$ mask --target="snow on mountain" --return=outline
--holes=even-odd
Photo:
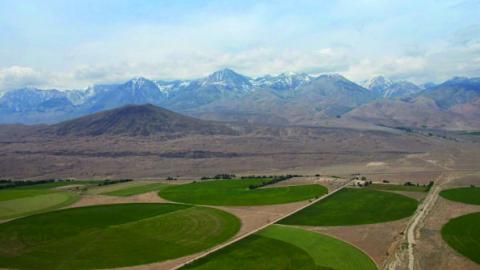
[[[371,90],[375,92],[382,93],[393,85],[392,81],[382,76],[377,76],[372,78],[361,83],[361,85],[370,90]]]
[[[365,81],[361,85],[370,90],[374,93],[380,97],[389,99],[400,98],[412,95],[417,93],[423,90],[418,86],[410,82],[406,81],[393,81],[389,79],[382,76],[377,76]]]
[[[258,87],[269,88],[276,90],[282,91],[287,90],[294,90],[303,85],[311,81],[315,77],[313,77],[305,73],[296,74],[298,73],[288,72],[290,73],[282,73],[276,76],[267,75],[262,77],[259,77],[252,81],[253,85]]]
[[[253,86],[249,77],[239,74],[232,70],[227,68],[214,72],[204,79],[200,79],[199,83],[202,87],[211,86],[219,86],[228,90],[235,90],[248,91],[252,90]]]

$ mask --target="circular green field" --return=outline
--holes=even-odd
[[[443,226],[441,233],[443,238],[450,246],[461,254],[480,264],[480,212],[478,213],[474,213],[458,217],[450,220],[447,224]]]
[[[330,226],[353,225],[379,223],[401,219],[409,216],[413,214],[418,206],[418,202],[411,198],[391,192],[380,191],[368,189],[345,188],[327,198],[316,203],[280,221],[280,224],[319,226]]]
[[[0,220],[13,218],[26,215],[37,213],[62,207],[70,204],[78,200],[78,196],[75,193],[51,191],[46,189],[6,189],[0,191]]]
[[[77,269],[110,268],[137,265],[172,259],[201,251],[227,240],[236,234],[240,227],[240,221],[234,216],[223,211],[209,208],[174,204],[138,204],[105,205],[68,209],[31,216],[0,224],[0,268],[33,269]]]
[[[480,188],[476,187],[466,187],[462,188],[457,188],[440,191],[440,195],[443,197],[449,200],[459,202],[470,204],[480,205]]]
[[[292,269],[312,270],[329,269],[356,270],[364,270],[377,269],[375,263],[364,253],[360,250],[347,243],[325,235],[289,226],[273,225],[258,233],[248,237],[240,241],[184,267],[186,269],[257,269],[261,270]]]
[[[311,199],[326,194],[328,190],[324,187],[319,185],[310,185],[279,187],[268,187],[253,189],[249,189],[250,185],[262,183],[266,179],[246,179],[244,180],[227,180],[209,181],[193,183],[182,185],[173,185],[160,191],[159,195],[164,198],[171,201],[205,205],[258,205],[279,204],[305,200]]]

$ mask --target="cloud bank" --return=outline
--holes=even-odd
[[[355,81],[360,81],[376,75],[383,75],[400,80],[411,80],[418,83],[445,80],[453,76],[480,76],[480,23],[478,19],[479,2],[454,0],[396,1],[365,0],[354,1],[242,1],[238,4],[221,1],[78,1],[16,1],[4,0],[0,5],[0,90],[30,86],[64,88],[84,88],[92,84],[124,81],[137,75],[157,79],[175,79],[198,78],[225,66],[254,77],[288,71],[313,73],[339,73]]]

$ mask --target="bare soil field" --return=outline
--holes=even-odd
[[[415,199],[419,201],[421,201],[426,197],[427,193],[425,192],[419,192],[401,191],[389,191],[391,192],[399,194]]]
[[[470,205],[449,201],[440,197],[432,210],[431,214],[426,219],[423,228],[420,230],[417,242],[415,255],[418,269],[431,269],[472,270],[480,268],[478,264],[464,257],[448,246],[446,242],[443,240],[440,232],[442,227],[451,219],[465,214],[480,211],[480,206]]]
[[[457,183],[462,182],[474,183],[480,180],[475,174],[468,175],[464,172],[446,170],[442,175],[435,179],[436,184],[428,194],[429,198],[425,199],[425,205],[421,205],[417,212],[419,216],[415,215],[411,218],[408,229],[405,235],[400,241],[401,243],[390,257],[385,269],[396,269],[400,270],[409,269],[459,269],[479,269],[479,265],[462,256],[448,246],[441,236],[441,228],[451,219],[468,213],[480,211],[480,207],[475,205],[471,205],[454,202],[442,198],[437,194],[442,190],[457,186]]]
[[[155,192],[150,192],[143,194],[133,196],[125,197],[108,196],[106,195],[88,194],[82,195],[81,199],[77,202],[69,207],[79,207],[95,205],[108,204],[133,203],[161,203],[168,202],[158,196],[158,192],[154,191]]]
[[[98,195],[104,193],[113,191],[130,187],[139,186],[148,184],[153,182],[143,181],[131,181],[127,182],[119,183],[109,185],[94,187],[88,189],[87,192],[89,194],[94,194]]]
[[[47,137],[9,137],[7,133],[0,137],[0,153],[4,158],[0,159],[0,177],[29,179],[73,177],[81,179],[126,178],[145,179],[171,176],[184,178],[215,175],[221,173],[250,174],[283,174],[287,173],[307,175],[329,175],[348,176],[353,173],[359,173],[375,175],[388,173],[438,171],[441,165],[454,165],[467,170],[477,165],[474,160],[480,145],[470,141],[458,141],[434,138],[412,134],[374,130],[359,130],[317,127],[256,127],[237,136],[217,135],[210,136],[192,135],[176,138],[145,136]],[[455,159],[463,161],[454,164]]]
[[[383,266],[388,256],[395,248],[401,240],[402,236],[401,234],[405,227],[409,218],[391,222],[365,225],[351,226],[318,227],[303,226],[303,228],[313,231],[315,231],[327,234],[352,244],[358,247],[370,256],[375,261],[378,266]]]

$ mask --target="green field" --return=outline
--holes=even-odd
[[[440,191],[440,195],[443,197],[449,200],[459,202],[470,204],[480,205],[480,188],[478,187],[466,187],[462,188],[457,188]]]
[[[65,186],[74,185],[95,185],[102,182],[101,180],[75,180],[71,181],[58,181],[52,182],[33,185],[27,185],[9,188],[7,189],[37,189],[35,190],[42,189],[52,189]]]
[[[124,197],[136,195],[145,193],[153,191],[159,191],[169,186],[168,184],[160,183],[154,183],[150,184],[147,184],[139,186],[134,186],[126,188],[103,193],[101,193],[105,195],[116,196],[120,196]]]
[[[407,217],[413,214],[417,207],[418,203],[416,200],[399,194],[369,189],[363,189],[345,188],[327,198],[308,207],[280,221],[280,224],[318,226],[331,226],[354,225],[378,223],[395,220]]]
[[[443,227],[441,233],[443,238],[450,246],[461,254],[480,264],[480,212],[476,213],[469,214],[452,219],[445,225]]]
[[[400,185],[394,184],[378,184],[374,183],[376,184],[371,184],[367,186],[368,188],[380,190],[397,191],[417,192],[426,192],[428,191],[428,187],[422,186]]]
[[[240,227],[240,221],[235,216],[219,210],[208,208],[174,204],[138,204],[129,204],[106,205],[67,209],[27,217],[0,224],[0,268],[33,269],[76,269],[109,268],[143,264],[175,258],[198,252],[227,240],[237,233]]]
[[[325,235],[289,226],[277,225],[273,225],[254,235],[248,237],[236,243],[184,267],[184,269],[210,269],[214,270],[219,269],[269,269],[273,270],[280,269],[290,269],[313,270],[328,269],[351,270],[360,270],[377,269],[374,262],[366,255],[361,251],[347,243]]]
[[[0,190],[0,220],[13,218],[26,215],[37,213],[62,207],[73,203],[78,200],[79,196],[73,193],[65,192],[53,191],[46,189],[34,189],[15,188],[9,189]]]
[[[258,188],[251,190],[247,187],[254,184],[259,184],[270,179],[246,179],[242,180],[227,180],[207,181],[167,187],[159,192],[160,196],[168,200],[187,203],[207,205],[256,205],[279,204],[305,200],[326,194],[328,190],[324,187],[319,185],[308,185],[298,186]]]

